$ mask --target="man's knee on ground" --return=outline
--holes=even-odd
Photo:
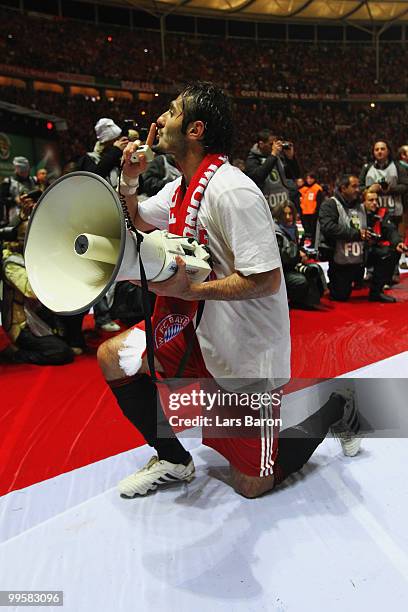
[[[234,486],[234,490],[239,494],[244,497],[249,499],[253,499],[259,497],[274,488],[274,482],[270,480],[266,481],[265,478],[265,482],[242,482]]]
[[[264,491],[262,491],[259,487],[259,490],[252,485],[252,483],[241,483],[238,485],[234,486],[234,488],[235,492],[246,498],[251,499],[253,499],[260,496]]]
[[[245,474],[230,465],[231,481],[232,486],[236,492],[244,497],[251,499],[258,497],[271,490],[274,488],[274,476],[262,477],[253,477]]]

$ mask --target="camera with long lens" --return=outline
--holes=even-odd
[[[288,141],[284,141],[283,143],[282,141],[282,148],[283,150],[287,150],[291,148],[292,144],[292,143]]]
[[[319,270],[317,266],[298,263],[295,267],[295,271],[300,273],[302,274],[309,280],[316,278],[319,276]]]
[[[368,228],[366,231],[366,234],[369,240],[376,242],[380,241],[381,239],[381,234],[379,234]]]

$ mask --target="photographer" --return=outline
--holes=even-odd
[[[400,224],[403,218],[403,201],[408,192],[408,173],[402,164],[393,161],[393,157],[390,145],[385,141],[377,141],[373,147],[373,152],[374,162],[370,164],[365,165],[360,176],[360,184],[362,188],[370,188],[370,191],[375,191],[379,197],[379,203],[381,208],[387,208],[396,226]],[[395,284],[399,282],[399,269],[397,260],[391,282]]]
[[[78,169],[94,173],[104,178],[116,189],[118,181],[120,165],[123,151],[129,142],[128,135],[122,135],[122,130],[112,119],[106,118],[100,118],[95,126],[95,131],[97,139],[93,151],[85,154],[78,162]]]
[[[325,251],[329,263],[328,273],[329,281],[330,299],[338,301],[347,301],[351,294],[353,282],[362,278],[364,267],[364,241],[367,236],[367,220],[364,206],[360,203],[360,194],[359,181],[356,176],[347,174],[341,177],[337,182],[333,197],[326,200],[322,203],[319,213],[320,237],[319,252]]]
[[[363,194],[363,200],[367,215],[368,241],[367,266],[373,268],[373,272],[369,297],[370,301],[377,301],[385,303],[395,303],[396,299],[383,293],[383,286],[388,283],[400,255],[406,250],[390,214],[385,207],[380,207],[379,198],[377,192],[366,189]]]
[[[297,208],[299,203],[299,193],[295,181],[300,175],[300,170],[295,155],[293,143],[281,141],[269,130],[265,129],[258,133],[258,139],[251,149],[247,158],[245,166],[245,172],[259,187],[267,200],[271,210],[277,205],[288,200],[294,201]]]
[[[1,304],[2,325],[12,344],[1,356],[14,363],[29,363],[41,365],[61,365],[73,361],[73,352],[63,340],[54,334],[46,321],[49,315],[36,298],[28,279],[23,256],[24,241],[28,220],[35,203],[34,199],[28,195],[20,195],[21,207],[18,220],[13,227],[3,228],[0,232],[0,238],[3,242],[2,252],[1,278],[3,282],[3,298]]]
[[[28,159],[22,156],[14,157],[12,162],[14,167],[15,172],[13,176],[5,178],[1,184],[0,189],[0,196],[1,206],[5,212],[2,213],[3,219],[3,224],[14,224],[18,219],[20,203],[20,195],[36,189],[36,182],[34,178],[30,176],[30,165]]]
[[[374,161],[365,165],[362,170],[360,177],[360,186],[361,190],[368,188],[378,194],[380,208],[387,208],[396,226],[402,220],[403,210],[403,198],[408,192],[408,171],[400,164],[394,162],[391,149],[389,145],[386,141],[377,141],[373,147],[373,153]]]
[[[296,210],[294,204],[288,201],[274,207],[274,219],[276,223],[276,235],[282,263],[288,298],[292,307],[306,308],[318,305],[326,287],[325,277],[322,268],[317,264],[308,264],[308,257],[299,247],[299,239],[296,224]]]

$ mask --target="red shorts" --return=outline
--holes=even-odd
[[[260,408],[258,416],[269,417],[263,419],[262,425],[251,430],[254,437],[241,437],[234,435],[234,437],[213,437],[210,430],[203,426],[203,443],[223,455],[236,469],[247,475],[257,477],[264,477],[273,475],[273,467],[277,456],[279,427],[274,424],[280,416],[280,404],[276,406],[272,404],[266,408]],[[159,351],[155,352],[156,359],[161,363],[164,372],[160,375],[165,379],[174,377],[186,349],[186,343],[183,333],[180,333],[170,341],[160,347]],[[183,373],[183,379],[214,379],[206,368],[197,337],[195,336],[193,348]],[[164,410],[168,415],[166,407],[166,391],[159,388]],[[141,329],[145,329],[143,321],[136,326]]]

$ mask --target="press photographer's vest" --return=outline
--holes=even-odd
[[[277,157],[277,163],[267,177],[262,188],[263,193],[271,209],[275,208],[279,204],[286,202],[289,198],[289,192],[284,183],[284,179],[285,173],[283,165],[280,159]],[[267,158],[264,158],[262,162],[263,164]]]
[[[391,162],[386,168],[382,169],[379,168],[374,164],[370,167],[366,175],[365,182],[366,186],[368,187],[383,180],[385,180],[392,189],[396,187],[398,183],[398,175],[397,168],[394,162]],[[393,216],[401,216],[403,212],[402,199],[401,195],[390,195],[386,194],[382,195],[378,194],[380,207],[388,208],[389,213]]]
[[[334,254],[334,263],[341,265],[353,265],[362,264],[364,260],[364,241],[356,241],[350,242],[343,240],[336,240],[336,244]],[[349,229],[353,222],[358,223],[360,229],[367,229],[366,213],[363,205],[361,204],[354,208],[345,208],[337,198],[333,197],[337,207],[339,215],[338,224],[345,229]]]

